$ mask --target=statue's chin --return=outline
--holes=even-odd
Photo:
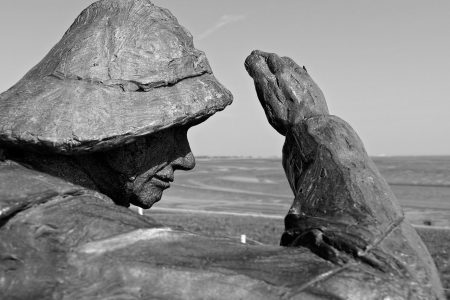
[[[137,191],[133,191],[133,193],[130,198],[130,203],[134,205],[142,208],[147,209],[151,208],[154,204],[160,200],[162,196],[163,191],[164,190],[159,187],[152,185],[147,185],[142,187]]]

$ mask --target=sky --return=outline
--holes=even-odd
[[[358,132],[370,155],[450,155],[450,0],[421,1],[415,0],[309,0],[284,0],[280,1],[246,0],[217,1],[213,0],[154,0],[155,4],[169,9],[193,35],[196,48],[204,51],[218,80],[234,94],[234,104],[189,131],[189,139],[194,155],[229,156],[250,156],[261,157],[280,156],[284,138],[269,126],[257,99],[252,80],[246,73],[243,63],[252,50],[257,49],[293,58],[300,65],[305,65],[309,73],[324,92],[331,113],[347,121]],[[0,5],[0,91],[6,90],[16,82],[56,44],[80,12],[94,1],[90,0],[3,0]]]

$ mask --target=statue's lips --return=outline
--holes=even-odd
[[[174,178],[173,173],[169,175],[170,174],[153,174],[153,172],[148,172],[148,174],[144,174],[140,176],[136,177],[133,177],[129,179],[129,183],[135,185],[139,186],[143,185],[150,184],[156,187],[158,187],[164,190],[170,187],[170,182],[174,182]]]
[[[156,186],[161,188],[162,189],[166,189],[170,187],[170,183],[168,182],[155,177],[149,181],[149,182]]]
[[[174,179],[172,175],[172,177],[162,177],[157,174],[148,181],[150,182],[156,186],[157,186],[163,189],[166,189],[170,187],[170,182],[173,182]]]

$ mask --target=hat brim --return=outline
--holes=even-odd
[[[124,144],[137,137],[147,135],[172,126],[179,126],[203,120],[232,103],[232,94],[209,73],[198,76],[184,79],[173,85],[160,87],[145,91],[127,91],[119,86],[108,86],[100,83],[71,79],[62,79],[52,76],[48,76],[35,80],[23,80],[0,96],[0,140],[10,144],[40,148],[46,148],[58,153],[88,152],[99,151]]]

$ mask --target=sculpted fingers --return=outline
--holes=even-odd
[[[251,55],[246,58],[245,65],[248,73],[253,78],[258,98],[265,112],[267,118],[272,127],[280,133],[280,134],[285,135],[287,124],[287,107],[286,100],[281,90],[278,85],[279,83],[273,71],[277,64],[268,64],[268,54],[260,51],[253,51]]]
[[[305,68],[300,67],[291,59],[287,57],[280,57],[276,54],[255,50],[246,58],[245,66],[249,74],[254,80],[258,98],[265,111],[268,121],[280,134],[285,135],[288,128],[303,119],[318,115],[328,115],[328,110],[325,99],[322,92],[309,75]]]

